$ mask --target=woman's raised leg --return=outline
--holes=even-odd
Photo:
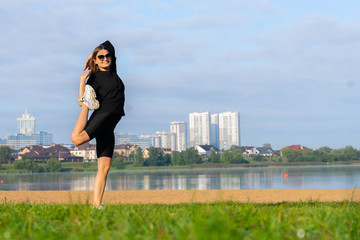
[[[73,144],[77,146],[89,141],[90,139],[89,135],[84,131],[88,118],[88,114],[89,110],[87,106],[84,104],[82,104],[81,112],[80,113],[77,120],[71,135],[71,139],[73,143]]]

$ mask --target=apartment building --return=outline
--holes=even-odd
[[[211,133],[210,125],[211,123],[210,116],[210,112],[203,112],[201,113],[195,112],[189,114],[189,141],[190,139],[189,145],[190,147],[194,147],[198,145],[210,145]]]
[[[187,147],[187,127],[185,122],[183,121],[173,121],[171,122],[170,123],[170,132],[176,133],[175,134],[175,151],[182,152],[180,151],[185,151]]]
[[[219,113],[219,148],[225,150],[227,150],[231,148],[231,146],[235,145],[236,146],[240,146],[240,116],[239,112],[222,112],[224,113]]]

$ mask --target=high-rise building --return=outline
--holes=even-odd
[[[138,136],[137,134],[131,133],[115,133],[115,145],[120,145],[126,143],[130,143],[135,144],[139,147],[143,149],[148,148],[155,145],[154,135],[142,135]]]
[[[176,134],[175,138],[176,136],[175,146],[176,144],[175,151],[182,152],[180,151],[185,151],[187,147],[187,130],[186,123],[183,121],[173,121],[171,122],[170,123],[170,131],[175,133]]]
[[[42,131],[38,132],[35,132],[31,135],[35,138],[36,144],[37,145],[49,146],[54,143],[53,140],[53,134]]]
[[[190,147],[194,147],[198,145],[210,145],[211,134],[210,125],[210,112],[205,112],[201,113],[195,112],[189,114],[189,131],[190,135],[189,137],[190,143]]]
[[[154,134],[158,137],[156,139],[155,137],[155,142],[158,141],[160,142],[154,146],[158,147],[170,149],[172,150],[170,151],[175,151],[176,147],[176,135],[174,132],[168,131],[161,131],[157,132]]]
[[[35,132],[35,118],[30,114],[26,110],[22,117],[17,118],[17,125],[18,133],[8,134],[6,138],[6,145],[14,147],[16,150],[33,145],[39,145],[50,146],[53,142],[53,134],[46,132],[42,131],[38,132]]]
[[[142,149],[148,148],[152,146],[154,146],[154,135],[140,135],[138,138],[138,142],[136,144]]]
[[[25,110],[25,113],[21,115],[23,116],[19,118],[17,118],[17,125],[18,133],[23,134],[33,134],[31,133],[35,132],[35,118]]]
[[[214,146],[219,149],[219,114],[211,114],[211,137],[210,144]]]
[[[16,134],[8,134],[7,139],[7,144],[5,144],[12,147],[16,150],[33,145],[37,145],[35,137],[31,134],[23,134],[20,133]]]
[[[136,134],[132,133],[115,133],[115,145],[120,145],[124,143],[133,143],[137,142],[138,138]]]
[[[0,145],[6,145],[7,143],[7,139],[5,138],[0,138]]]
[[[239,146],[240,146],[240,116],[239,112],[225,112],[219,114],[219,146],[222,151],[222,149],[226,150],[230,149],[232,145]]]
[[[8,134],[7,137],[6,145],[14,147],[16,150],[33,145],[37,145],[50,146],[53,142],[53,134],[42,131],[38,132],[35,132],[31,134],[23,134],[19,133],[15,134]]]

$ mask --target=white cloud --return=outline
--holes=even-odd
[[[316,145],[326,131],[343,132],[358,122],[360,116],[356,112],[360,102],[357,93],[360,87],[358,70],[360,33],[358,21],[345,21],[338,17],[320,13],[314,14],[303,13],[301,18],[292,18],[282,22],[287,16],[277,16],[292,9],[273,1],[179,1],[167,2],[155,0],[145,4],[141,1],[122,2],[106,1],[100,5],[94,1],[76,1],[70,4],[60,1],[35,1],[30,5],[24,1],[8,2],[0,6],[0,26],[4,35],[0,40],[2,48],[0,63],[0,81],[4,87],[0,89],[0,101],[7,103],[0,111],[2,126],[0,136],[16,127],[15,119],[27,108],[40,120],[38,128],[53,132],[59,141],[66,141],[79,110],[76,105],[78,82],[86,57],[96,45],[107,39],[111,40],[116,47],[119,73],[126,85],[127,100],[126,104],[127,113],[118,129],[139,132],[166,129],[171,120],[186,120],[190,111],[206,111],[219,112],[228,110],[241,112],[244,144],[263,144],[256,139],[263,137],[269,140],[276,132],[274,146],[281,146],[290,140],[289,135],[308,141],[310,145]],[[355,138],[352,134],[347,142],[346,137],[329,143],[336,145],[352,144]],[[299,129],[304,129],[312,138],[299,133]]]

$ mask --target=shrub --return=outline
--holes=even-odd
[[[124,169],[125,167],[124,160],[121,158],[116,158],[112,160],[111,166],[115,168],[116,169]]]
[[[57,172],[61,171],[62,167],[61,163],[60,162],[57,158],[49,158],[51,159],[47,160],[46,167],[48,172]]]

